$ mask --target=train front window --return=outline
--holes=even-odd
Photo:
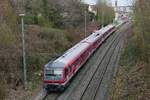
[[[53,69],[49,69],[45,71],[45,78],[48,80],[61,80],[63,71],[61,68],[51,68]]]

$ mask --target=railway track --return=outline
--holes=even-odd
[[[65,92],[61,94],[57,93],[51,93],[46,96],[43,100],[94,100],[96,99],[98,95],[97,95],[102,82],[104,76],[107,70],[108,66],[109,66],[113,63],[109,63],[111,62],[115,63],[114,62],[110,60],[113,59],[113,55],[120,51],[120,48],[122,44],[122,42],[118,42],[123,38],[121,38],[123,34],[119,34],[122,32],[116,32],[116,33],[109,37],[106,42],[101,45],[101,48],[98,49],[90,59],[88,62],[90,63],[86,63],[82,69],[83,70],[80,70],[76,76],[72,81],[70,85],[66,90]],[[119,54],[115,56],[115,60],[116,59]],[[95,58],[97,60],[94,62]],[[92,68],[91,66],[92,64]]]
[[[123,44],[123,40],[121,40],[120,43],[119,42],[115,49],[112,55],[111,54],[111,58],[107,66],[107,68],[102,76],[101,81],[99,81],[99,83],[95,90],[95,94],[93,96],[92,100],[109,100],[107,99],[108,93],[107,95],[108,91],[108,88],[109,84],[107,83],[111,83],[112,77],[110,76],[113,76],[115,67],[117,66],[117,62],[121,52]],[[103,90],[103,92],[102,92],[98,90]]]
[[[60,94],[58,93],[49,93],[51,94],[47,94],[45,97],[45,98],[42,99],[44,100],[57,100],[57,98],[58,98]],[[49,97],[51,98],[48,98]]]
[[[109,67],[110,65],[111,67],[112,61],[111,62],[112,58],[114,62],[114,58],[116,55],[116,53],[118,53],[121,46],[121,43],[118,43],[115,48],[114,47],[112,52],[107,52],[110,54],[106,55],[106,56],[104,60],[103,61],[99,66],[100,68],[102,65],[102,68],[97,69],[97,70],[93,76],[92,79],[88,85],[85,91],[81,97],[80,100],[95,100],[95,98],[97,95],[101,84],[105,74]],[[109,59],[106,58],[110,57],[109,58]]]
[[[88,89],[91,82],[94,82],[92,83],[94,85],[91,87],[92,88],[92,90],[94,90],[94,87],[93,86],[97,86],[99,84],[99,82],[96,82],[92,80],[96,78],[96,79],[99,79],[99,77],[96,77],[96,76],[100,76],[100,80],[99,81],[101,81],[101,79],[103,77],[103,74],[104,74],[107,68],[107,65],[110,59],[109,56],[111,56],[110,54],[113,54],[113,52],[117,44],[119,42],[120,38],[122,35],[121,34],[117,34],[116,37],[113,40],[110,45],[107,47],[107,49],[102,57],[100,60],[99,59],[97,64],[95,64],[95,69],[93,70],[92,74],[89,75],[85,75],[88,76],[88,78],[86,77],[82,81],[81,85],[78,88],[75,89],[74,92],[70,95],[70,98],[64,100],[82,100],[82,99],[88,88]],[[89,96],[94,93],[94,91],[91,91],[91,88],[90,91],[89,91],[90,93],[88,95],[86,95],[88,97],[88,100],[92,100],[92,99],[89,99],[89,97],[92,97],[92,96]],[[94,67],[94,66],[91,66]],[[97,75],[97,74],[99,74]],[[83,89],[81,90],[81,89]],[[119,39],[119,40],[118,39]],[[106,59],[106,60],[105,60]],[[88,74],[88,73],[87,73]],[[96,75],[96,76],[95,76]]]
[[[109,100],[108,95],[109,95],[108,91],[110,86],[111,86],[111,82],[113,77],[111,76],[114,76],[116,72],[117,67],[116,69],[116,67],[118,63],[116,63],[120,61],[119,60],[122,48],[123,48],[124,40],[126,38],[126,37],[126,33],[125,35],[124,33],[123,38],[124,36],[125,38],[122,39],[120,39],[120,41],[116,47],[114,52],[111,57],[111,58],[107,67],[107,69],[104,75],[103,76],[102,80],[101,81],[95,90],[95,95],[94,93],[93,98],[89,99],[81,99],[84,100]],[[130,29],[131,25],[125,32],[127,33],[131,32],[131,27]]]
[[[113,49],[108,51],[107,54],[103,60],[98,66],[98,68],[92,78],[87,87],[84,91],[84,92],[79,100],[106,100],[103,98],[102,97],[106,95],[105,94],[101,92],[98,91],[100,90],[104,90],[104,88],[106,85],[101,86],[103,81],[104,81],[104,76],[105,78],[107,74],[112,73],[109,76],[109,80],[110,78],[111,80],[110,76],[112,76],[116,65],[117,65],[116,63],[120,54],[122,46],[123,46],[124,38],[123,40],[124,34],[122,36],[122,33],[119,37],[118,35],[118,39],[114,40],[114,45],[116,46],[110,45],[115,48],[111,48],[110,46],[110,49]],[[109,84],[110,80],[108,82]],[[105,84],[104,82],[103,84]],[[100,98],[101,96],[101,99]]]

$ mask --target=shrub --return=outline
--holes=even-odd
[[[37,21],[38,25],[45,27],[53,26],[53,25],[49,20],[42,16],[37,16]]]
[[[28,73],[30,77],[29,80],[34,79],[34,73],[42,69],[43,65],[44,65],[52,58],[58,55],[63,53],[66,49],[69,44],[68,40],[67,40],[63,30],[56,29],[50,28],[41,27],[37,26],[28,26],[27,31],[27,37],[26,41],[27,47],[27,53]]]
[[[6,91],[5,90],[6,88],[2,85],[4,84],[0,83],[0,100],[4,100],[6,96]]]
[[[123,54],[122,55],[123,62],[121,63],[124,65],[130,64],[134,64],[138,61],[142,59],[140,59],[142,53],[142,49],[139,47],[136,37],[133,37],[129,39],[125,47],[125,50]]]

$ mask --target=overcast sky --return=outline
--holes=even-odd
[[[132,0],[118,0],[118,6],[125,6],[132,5]],[[114,7],[115,3],[115,1],[117,0],[111,0]],[[94,1],[96,0],[91,0]]]
[[[124,6],[131,5],[132,4],[132,0],[118,0],[118,6]],[[83,0],[89,4],[96,4],[96,1],[98,0]],[[107,0],[111,2],[112,2],[113,6],[115,5],[115,0]]]
[[[89,4],[96,4],[96,1],[98,0],[82,0],[85,2]]]

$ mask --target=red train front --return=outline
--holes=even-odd
[[[55,60],[50,62],[44,66],[44,87],[48,90],[52,91],[59,90],[63,90],[68,84],[68,83],[70,80],[81,66],[86,60],[90,54],[88,53],[91,51],[88,52],[90,45],[89,43],[80,42],[70,49],[63,55]]]

